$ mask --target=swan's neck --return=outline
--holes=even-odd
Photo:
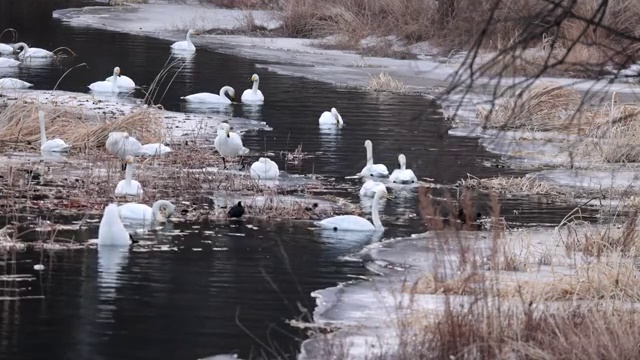
[[[253,94],[257,94],[259,83],[259,79],[256,79],[253,83],[252,88],[252,92]]]
[[[40,128],[41,142],[41,147],[47,141],[46,136],[45,125],[44,120],[44,116],[40,116],[39,119]]]
[[[117,79],[118,75],[114,71],[111,81],[111,87],[112,89],[116,89],[117,87]]]
[[[406,171],[406,163],[405,161],[401,161],[400,164],[400,169],[404,171],[405,169]]]
[[[229,88],[226,86],[224,87],[222,87],[219,93],[220,97],[226,98],[226,94],[229,92]]]
[[[152,209],[152,215],[155,221],[164,221],[166,220],[165,215],[161,214],[160,211],[160,207],[165,206],[167,211],[168,211],[171,205],[168,201],[164,200],[158,200],[153,204]]]
[[[381,193],[377,192],[374,197],[373,199],[372,210],[372,216],[373,224],[376,229],[382,229],[383,227],[379,215],[378,204],[381,197]]]
[[[372,149],[371,147],[366,147],[367,165],[371,165],[373,164]]]
[[[186,40],[189,45],[193,45],[192,41],[191,40],[191,32],[188,32],[186,38]]]
[[[125,179],[125,183],[128,187],[130,185],[132,180],[133,164],[129,164],[129,162],[126,166]]]

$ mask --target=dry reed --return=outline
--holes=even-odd
[[[143,143],[162,142],[164,126],[158,110],[148,108],[135,111],[114,122],[104,122],[92,121],[83,113],[71,106],[45,106],[27,101],[18,100],[12,103],[0,113],[0,141],[9,142],[16,144],[39,144],[40,134],[38,115],[39,110],[45,110],[45,127],[48,138],[58,137],[71,144],[73,149],[81,148],[85,149],[103,146],[110,131],[126,131],[135,136]]]
[[[383,72],[376,76],[371,76],[369,83],[365,87],[368,91],[389,92],[405,92],[407,89],[406,85],[401,82],[397,80],[392,78],[389,74]]]

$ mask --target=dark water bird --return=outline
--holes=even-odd
[[[133,244],[139,243],[139,240],[136,240],[129,232],[129,237],[131,241],[132,245]]]
[[[316,202],[317,203],[313,203],[311,207],[305,207],[305,211],[313,211],[318,207],[318,203]]]
[[[236,205],[232,206],[228,211],[228,217],[234,218],[238,218],[242,217],[245,212],[245,210],[241,203],[241,201],[239,201]]]

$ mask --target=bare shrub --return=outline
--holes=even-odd
[[[383,72],[376,76],[372,76],[369,82],[365,88],[370,91],[378,91],[399,92],[403,92],[407,90],[406,85],[401,82],[397,80],[392,78],[389,74]]]

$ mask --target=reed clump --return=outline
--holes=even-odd
[[[110,131],[127,131],[143,143],[162,142],[164,127],[162,118],[156,109],[148,108],[142,108],[124,116],[120,119],[112,122],[100,121],[90,117],[87,113],[78,110],[72,106],[48,106],[24,100],[18,100],[8,105],[0,114],[0,142],[29,145],[40,143],[40,131],[38,114],[41,109],[45,111],[45,125],[47,138],[60,138],[72,145],[72,149],[82,149],[103,147]]]

